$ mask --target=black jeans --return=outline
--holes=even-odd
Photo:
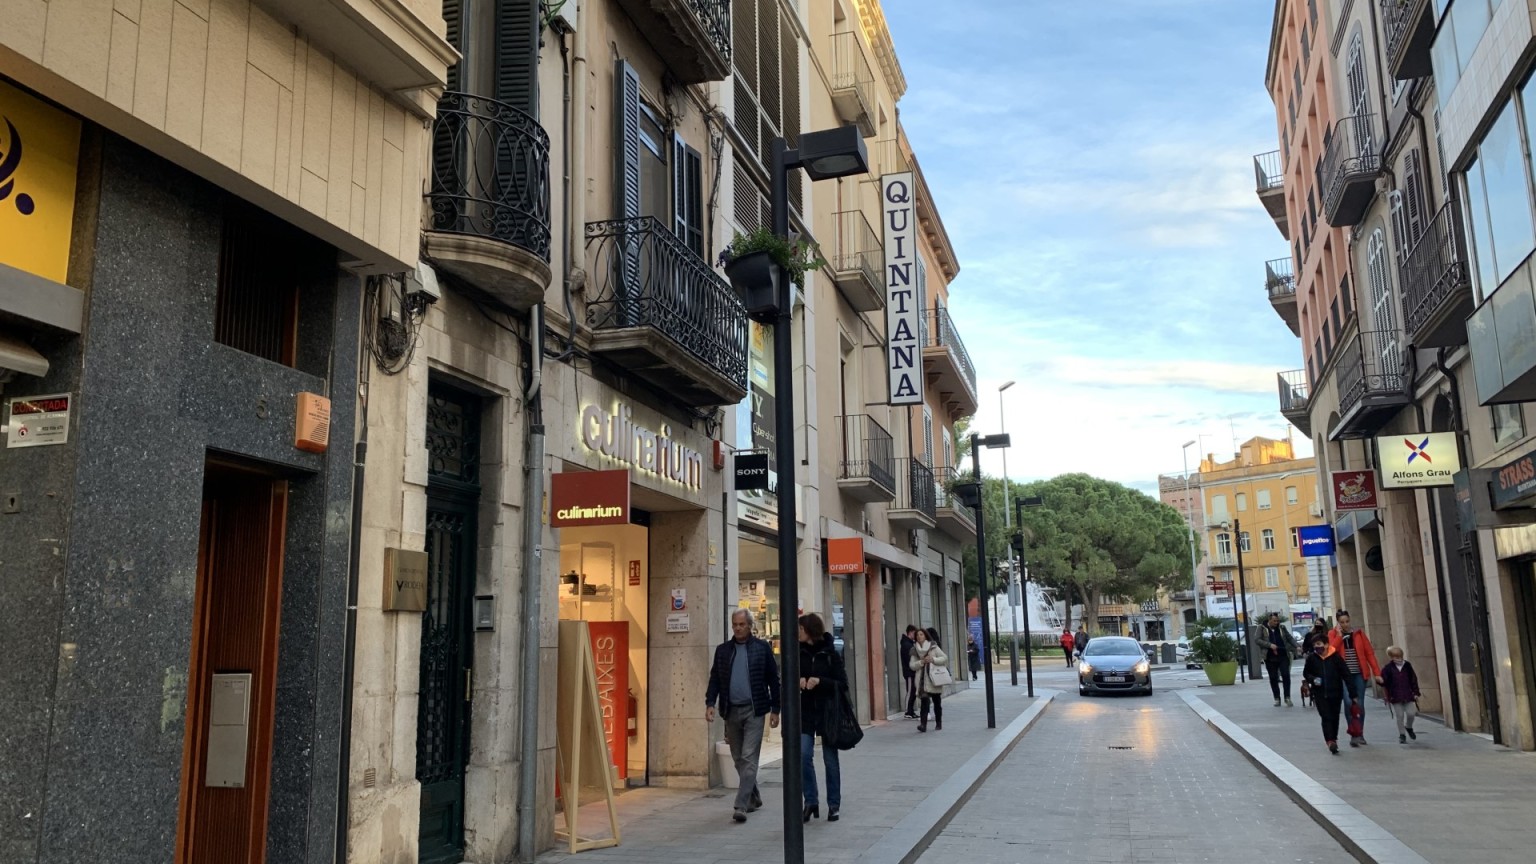
[[[1291,699],[1291,663],[1288,657],[1283,655],[1279,657],[1266,657],[1265,665],[1274,699],[1278,700],[1282,698],[1282,682],[1284,699]]]
[[[1337,741],[1340,721],[1340,712],[1342,700],[1338,697],[1330,698],[1315,689],[1312,695],[1314,704],[1320,716],[1323,736],[1326,742],[1332,743]]]
[[[906,674],[905,681],[907,690],[906,715],[915,715],[916,711],[917,690],[915,681],[916,677],[915,674]]]
[[[937,727],[942,727],[942,694],[923,693],[921,697],[921,703],[920,726],[926,727],[930,702],[932,703],[934,720]]]

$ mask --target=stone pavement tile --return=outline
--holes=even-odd
[[[1006,684],[1006,676],[995,690],[997,729],[986,729],[984,695],[979,682],[969,690],[944,698],[945,730],[919,734],[913,721],[894,720],[870,726],[858,748],[841,754],[843,802],[840,822],[827,824],[824,790],[820,817],[804,827],[807,864],[844,864],[867,851],[1034,702]],[[562,844],[540,856],[539,864],[584,864],[601,861],[688,864],[782,860],[782,766],[776,762],[759,773],[765,804],[744,825],[732,822],[731,801],[736,791],[719,788],[705,791],[650,788],[629,790],[618,796],[622,845],[570,855]],[[607,834],[606,806],[587,803],[580,814],[583,833]],[[819,783],[825,784],[820,752],[815,759]],[[563,828],[563,817],[557,814],[556,825]]]
[[[1530,864],[1536,857],[1536,755],[1498,746],[1478,736],[1457,733],[1423,716],[1416,725],[1419,740],[1400,746],[1396,741],[1395,726],[1383,703],[1368,699],[1365,731],[1369,746],[1359,748],[1341,747],[1341,756],[1331,756],[1323,746],[1318,715],[1313,708],[1273,709],[1264,681],[1247,685],[1199,689],[1200,698],[1309,777],[1431,862],[1474,860],[1479,864]]]
[[[1304,812],[1194,715],[1177,696],[1163,689],[1151,699],[1059,697],[918,860],[923,864],[1047,861],[1183,864],[1239,864],[1243,862],[1345,864],[1354,859]]]

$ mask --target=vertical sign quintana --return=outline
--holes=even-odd
[[[887,174],[881,178],[884,243],[884,277],[887,295],[886,318],[887,327],[890,405],[918,405],[923,403],[920,336],[922,311],[917,305],[917,256],[912,173]]]

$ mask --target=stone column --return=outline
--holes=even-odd
[[[650,616],[651,694],[648,715],[650,727],[648,761],[652,785],[707,789],[710,783],[714,741],[722,736],[720,728],[712,729],[705,719],[705,692],[714,647],[725,639],[726,624],[719,612],[724,602],[725,588],[722,568],[708,563],[708,545],[712,536],[711,523],[718,521],[718,511],[692,510],[653,513],[650,538]],[[690,628],[687,633],[667,633],[666,620],[671,611],[671,590],[685,589]]]

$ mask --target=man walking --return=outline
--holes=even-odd
[[[1258,628],[1255,637],[1256,646],[1264,653],[1265,668],[1269,679],[1275,707],[1282,705],[1282,681],[1285,707],[1292,707],[1290,674],[1292,663],[1296,656],[1296,647],[1291,633],[1280,621],[1278,613],[1270,613],[1265,624]]]
[[[914,709],[917,696],[915,672],[910,668],[910,658],[914,643],[914,634],[917,629],[914,625],[908,624],[900,641],[901,664],[907,696],[904,717],[908,719],[919,719]]]
[[[1363,631],[1355,630],[1352,625],[1352,616],[1346,610],[1338,610],[1335,615],[1336,628],[1329,633],[1329,644],[1343,656],[1349,675],[1343,694],[1343,709],[1348,722],[1352,748],[1368,744],[1363,736],[1365,686],[1367,681],[1381,684],[1381,668],[1370,642]]]
[[[1081,657],[1088,644],[1090,639],[1082,623],[1080,623],[1074,637],[1075,652],[1077,656]]]
[[[769,728],[777,728],[779,722],[780,688],[779,669],[768,642],[753,636],[753,616],[749,610],[737,609],[731,616],[732,638],[717,647],[706,691],[706,721],[715,720],[717,699],[725,725],[726,738],[740,780],[734,805],[733,820],[745,823],[748,813],[762,807],[762,799],[757,786],[758,765],[766,714]]]

